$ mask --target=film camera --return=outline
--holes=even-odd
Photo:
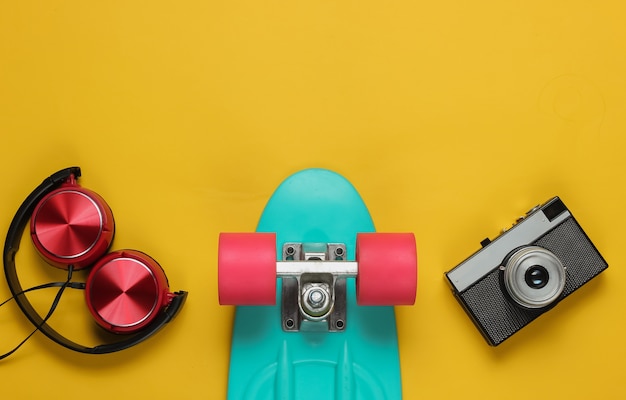
[[[482,248],[457,266],[445,274],[455,296],[490,345],[496,346],[555,305],[609,266],[560,198],[554,197],[545,203],[532,209],[509,229],[493,240],[485,239],[481,244]]]

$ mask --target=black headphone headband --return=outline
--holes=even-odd
[[[89,347],[74,342],[60,334],[47,324],[43,323],[43,319],[33,307],[23,292],[17,273],[15,262],[15,256],[18,250],[24,230],[36,206],[45,196],[63,183],[73,175],[77,178],[81,176],[81,171],[79,167],[70,167],[59,171],[44,180],[26,199],[19,208],[10,225],[5,242],[4,253],[4,269],[9,288],[17,303],[29,320],[42,332],[53,341],[67,348],[78,352],[94,354],[102,354],[116,352],[133,346],[152,336],[177,315],[186,300],[187,292],[183,291],[176,292],[169,306],[157,316],[153,322],[141,331],[120,341]]]

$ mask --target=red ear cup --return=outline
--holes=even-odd
[[[157,262],[146,254],[133,250],[123,250],[110,253],[98,261],[93,267],[86,281],[86,301],[89,309],[98,324],[107,330],[116,333],[133,333],[140,330],[154,320],[161,310],[168,305],[174,295],[170,293],[167,279],[163,270]]]
[[[107,251],[111,244],[114,234],[114,220],[111,210],[102,197],[94,192],[80,187],[72,176],[68,182],[46,195],[38,204],[34,210],[30,223],[31,235],[34,245],[41,256],[54,266],[64,268],[71,264],[76,270],[84,268],[92,264]]]

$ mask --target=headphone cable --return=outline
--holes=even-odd
[[[56,309],[62,295],[66,288],[83,289],[85,288],[85,284],[81,282],[71,282],[73,271],[73,267],[71,264],[68,269],[68,274],[66,282],[53,282],[36,286],[22,291],[1,303],[0,306],[1,306],[18,296],[31,291],[47,288],[56,287],[60,287],[47,314],[31,333],[14,348],[10,351],[4,354],[0,355],[0,360],[1,360],[9,356],[19,349],[30,337],[40,330],[42,326],[46,323]]]

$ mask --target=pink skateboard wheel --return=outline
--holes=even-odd
[[[218,259],[218,279],[219,301],[221,305],[274,305],[276,301],[276,235],[272,233],[221,233],[219,238]]]
[[[358,265],[358,273],[356,281],[357,301],[359,305],[412,305],[415,301],[417,282],[417,255],[414,235],[410,233],[357,233],[356,258]]]

